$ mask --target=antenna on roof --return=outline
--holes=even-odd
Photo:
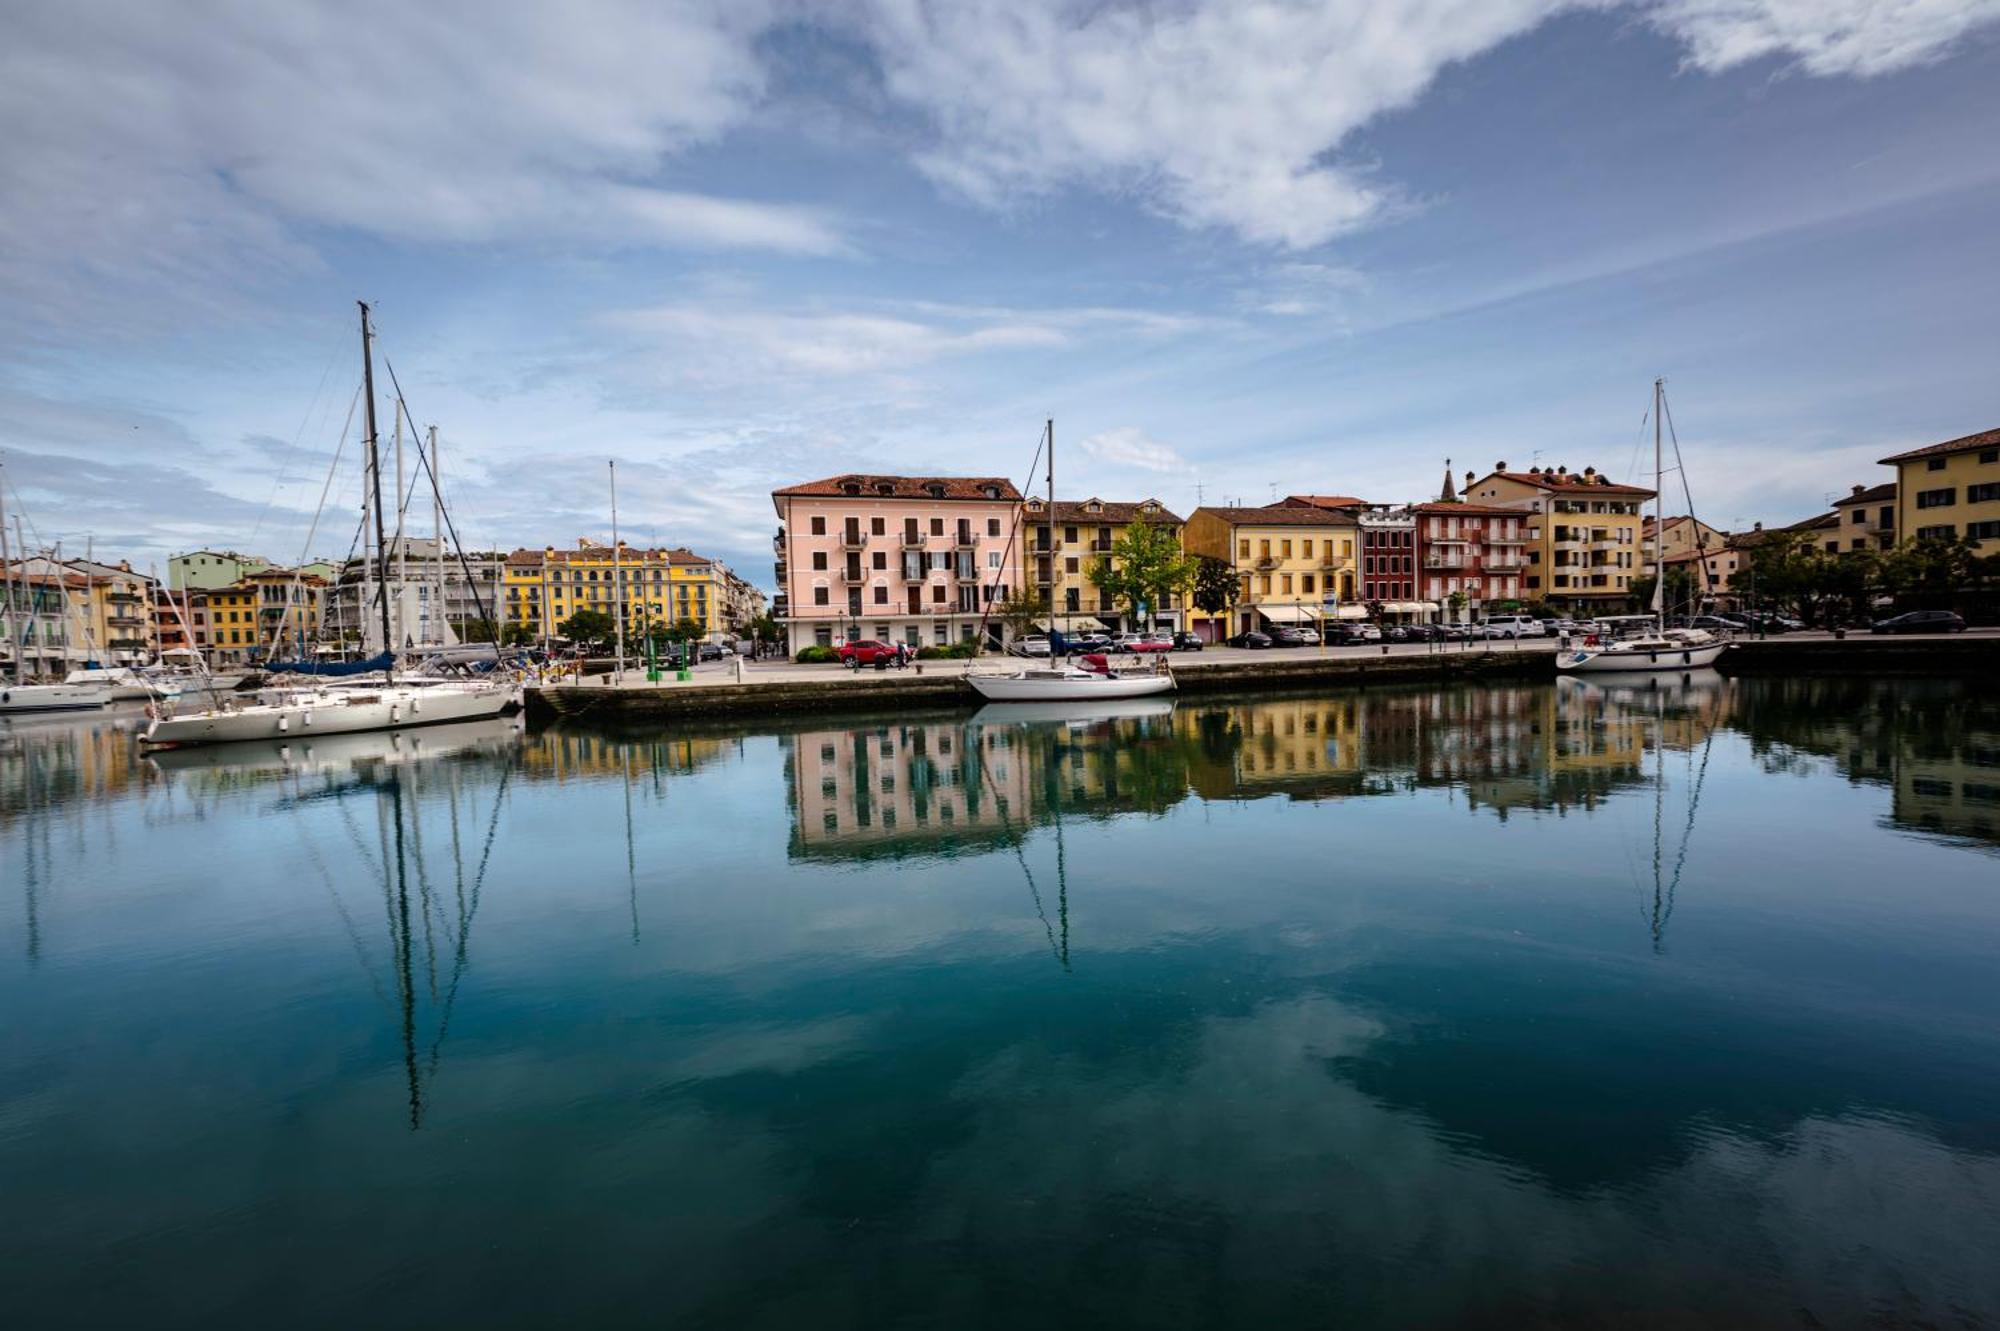
[[[1196,481],[1197,497],[1197,507],[1203,506],[1204,502],[1204,488],[1202,482]]]
[[[1276,491],[1277,487],[1275,482],[1269,482],[1270,502],[1275,505],[1276,501]]]

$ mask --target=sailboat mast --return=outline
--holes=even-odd
[[[372,365],[372,335],[370,327],[370,308],[366,302],[358,302],[361,315],[361,331],[364,362],[364,392],[366,412],[367,448],[366,455],[376,543],[380,619],[384,648],[390,655],[389,676],[394,676],[394,648],[387,595],[386,534],[381,494],[381,474],[378,431]]]
[[[1045,423],[1047,445],[1046,470],[1048,491],[1047,542],[1043,552],[1049,557],[1051,574],[1050,585],[1050,623],[1054,625],[1056,612],[1056,571],[1059,566],[1057,549],[1056,500],[1054,477],[1054,442],[1053,419],[1049,417]],[[1069,627],[1065,616],[1065,630]]]
[[[0,584],[0,592],[4,592],[10,661],[17,685],[24,678],[21,659],[22,638],[19,620],[19,606],[15,596],[15,573],[7,533],[4,466],[0,464],[0,573],[4,573],[4,584]]]
[[[393,407],[393,429],[396,478],[394,495],[397,508],[394,543],[396,566],[395,620],[399,642],[409,641],[408,608],[404,601],[408,593],[407,570],[407,498],[403,434],[404,412],[400,393]]]
[[[1654,554],[1655,574],[1651,608],[1656,618],[1656,628],[1664,627],[1662,616],[1665,588],[1663,483],[1662,421],[1663,378],[1656,378],[1654,409],[1655,435],[1655,525]]]
[[[615,470],[615,460],[608,460],[608,464],[612,524],[614,591],[613,600],[615,624],[615,666],[614,683],[622,682],[625,650],[625,611],[622,551],[619,540]]]
[[[433,496],[433,536],[436,554],[433,616],[442,623],[435,640],[440,646],[447,645],[446,633],[450,628],[445,599],[445,561],[439,450],[437,427],[433,424],[428,429],[428,444]],[[497,618],[494,627],[494,642],[499,642]]]

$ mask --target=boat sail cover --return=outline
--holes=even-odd
[[[262,668],[268,673],[286,673],[330,677],[343,677],[389,671],[395,659],[392,653],[384,652],[372,657],[355,661],[274,661],[266,663]]]

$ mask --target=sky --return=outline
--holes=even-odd
[[[416,427],[438,427],[444,490],[462,541],[497,549],[608,537],[614,459],[623,538],[691,546],[770,586],[771,488],[848,471],[1009,476],[1025,487],[1043,420],[1053,418],[1061,496],[1257,503],[1294,491],[1428,499],[1445,472],[1560,464],[1649,481],[1651,381],[1664,375],[1695,513],[1726,529],[1809,517],[1854,485],[1891,479],[1880,456],[2000,425],[2000,0],[844,0],[571,0],[567,3],[14,0],[0,17],[0,460],[36,543],[145,565],[202,545],[294,559],[347,554],[360,516],[358,299],[373,304],[385,442],[392,368]]]

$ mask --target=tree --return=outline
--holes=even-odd
[[[1225,615],[1237,602],[1241,593],[1241,584],[1237,574],[1227,561],[1209,556],[1195,556],[1192,598],[1196,607],[1211,617]]]
[[[557,626],[558,635],[582,647],[602,647],[613,639],[616,627],[611,617],[603,612],[587,609],[577,611]]]
[[[526,624],[514,623],[506,626],[503,632],[503,645],[516,647],[529,646],[534,643],[536,634]]]
[[[662,634],[667,640],[677,642],[687,642],[701,639],[706,636],[706,629],[701,622],[691,617],[684,616],[662,630]]]
[[[782,629],[773,615],[765,613],[750,621],[745,630],[748,637],[757,642],[779,642],[782,638]]]
[[[1140,515],[1129,522],[1107,556],[1102,556],[1092,565],[1088,576],[1093,585],[1127,607],[1136,624],[1142,603],[1157,610],[1169,595],[1184,592],[1196,576],[1195,558],[1184,553],[1173,530],[1153,524]]]
[[[485,618],[471,618],[461,622],[458,628],[458,636],[463,643],[491,643],[496,640],[497,628],[493,620]]]
[[[1694,581],[1687,568],[1682,565],[1674,565],[1667,569],[1662,608],[1663,613],[1672,614],[1679,613],[1694,602]],[[1655,578],[1651,575],[1642,575],[1632,579],[1630,586],[1631,594],[1642,609],[1651,609]]]
[[[1019,637],[1032,631],[1039,620],[1046,618],[1049,612],[1038,595],[1026,588],[1012,594],[995,605],[992,614],[1005,626],[1011,637]]]

